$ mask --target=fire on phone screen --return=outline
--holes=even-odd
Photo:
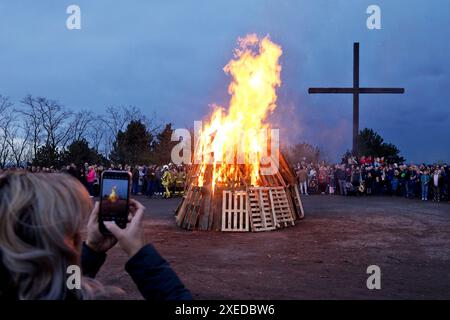
[[[120,227],[124,228],[126,224],[128,214],[129,182],[129,175],[125,173],[115,173],[105,172],[102,181],[101,195],[100,214],[102,221],[115,221]]]

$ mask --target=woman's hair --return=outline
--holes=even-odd
[[[92,208],[92,203],[86,190],[81,183],[68,175],[62,174],[48,174],[30,173],[17,171],[0,173],[0,250],[1,258],[0,262],[9,274],[10,284],[18,299],[64,299],[74,294],[76,299],[85,296],[87,282],[83,279],[82,284],[83,290],[68,290],[66,286],[67,270],[68,265],[80,265],[80,251],[81,243],[80,230]],[[6,288],[0,288],[0,293]]]

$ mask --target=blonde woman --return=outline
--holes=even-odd
[[[118,242],[129,257],[125,267],[145,299],[160,300],[192,299],[190,294],[167,263],[151,245],[144,245],[144,234],[141,224],[145,208],[138,202],[131,199],[129,222],[124,230],[111,223],[105,224],[114,236],[105,237],[98,230],[98,203],[93,207],[86,189],[76,179],[64,174],[36,174],[25,172],[5,172],[0,174],[0,299],[91,299],[105,294],[105,288],[93,279],[106,259],[106,252]],[[81,266],[84,277],[81,281],[81,289],[68,289],[66,284],[68,275],[67,270],[70,265]],[[82,242],[80,232],[86,219],[88,220],[86,241]]]

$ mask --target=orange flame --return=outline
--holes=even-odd
[[[224,71],[233,78],[227,90],[231,96],[228,113],[221,106],[216,106],[209,123],[205,125],[201,131],[196,150],[196,162],[200,164],[200,173],[197,180],[197,186],[203,186],[208,165],[212,165],[212,190],[219,183],[224,184],[236,182],[238,176],[243,173],[251,185],[258,185],[261,153],[267,145],[267,136],[259,134],[270,127],[265,121],[268,114],[274,111],[277,99],[276,90],[281,84],[279,59],[282,53],[281,47],[270,41],[268,36],[261,39],[254,34],[250,34],[243,38],[238,39],[239,48],[235,50],[235,58],[224,67]]]
[[[114,186],[111,191],[108,197],[108,200],[113,203],[117,201],[119,197],[118,196],[116,191],[117,187],[115,186]]]

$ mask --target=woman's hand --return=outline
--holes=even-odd
[[[116,222],[108,221],[104,222],[105,227],[113,234],[118,241],[120,246],[128,255],[130,257],[134,256],[145,244],[144,233],[142,223],[145,208],[142,204],[135,200],[130,199],[130,207],[131,221],[127,225],[125,229],[120,228],[114,223]]]
[[[86,245],[93,250],[97,252],[105,252],[112,248],[117,243],[117,239],[112,235],[104,235],[100,232],[99,227],[98,217],[99,211],[99,203],[98,200],[95,204],[88,221],[87,230],[87,236]]]

